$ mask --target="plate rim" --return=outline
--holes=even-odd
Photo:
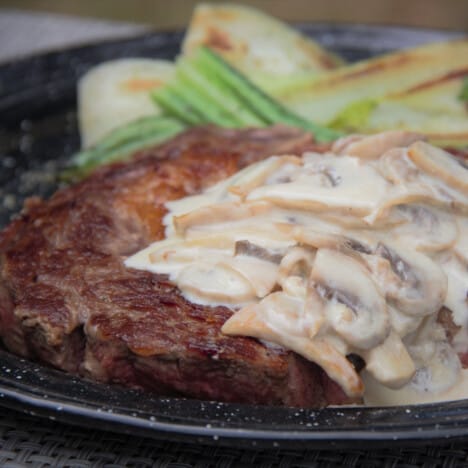
[[[0,405],[20,410],[27,413],[35,413],[41,416],[83,425],[81,418],[85,417],[94,421],[103,421],[112,429],[118,426],[119,432],[127,432],[137,427],[147,436],[158,438],[162,435],[175,434],[184,440],[201,438],[206,442],[254,446],[269,446],[307,444],[315,443],[321,446],[326,442],[334,446],[354,446],[358,442],[394,443],[399,444],[463,438],[468,438],[468,399],[463,401],[465,419],[451,427],[437,423],[427,424],[423,428],[416,426],[409,430],[391,431],[362,429],[336,431],[317,429],[285,431],[219,427],[170,423],[149,420],[120,413],[103,411],[99,412],[76,402],[51,398],[39,398],[35,392],[19,388],[18,382],[3,375],[0,379]],[[105,47],[109,47],[159,38],[163,39],[161,47],[165,47],[164,40],[177,41],[183,36],[181,31],[151,32],[125,38],[101,40],[97,42],[54,50],[28,56],[0,64],[0,78],[7,69],[23,66],[34,61],[45,61],[65,55],[72,55]],[[464,36],[464,33],[430,28],[417,28],[388,25],[350,25],[322,23],[298,24],[300,29],[327,28],[344,31],[352,29],[354,33],[363,28],[368,31],[391,30],[421,31],[446,34],[451,37]],[[0,367],[6,354],[17,363],[17,368],[11,375],[34,373],[33,368],[39,368],[47,374],[60,372],[26,360],[0,348]],[[409,406],[411,411],[438,409],[459,410],[458,402],[449,402]],[[220,403],[195,400],[187,400],[171,399],[175,401],[183,401],[200,406],[220,405]],[[383,413],[392,412],[389,408],[360,408],[359,411],[374,410]],[[4,91],[0,96],[0,109],[4,108],[8,93]],[[306,410],[315,412],[336,411],[334,407],[323,410]],[[60,373],[66,379],[77,377]],[[282,408],[286,411],[297,412],[298,409]],[[249,410],[249,405],[234,405]],[[28,370],[27,363],[34,367]],[[128,392],[127,388],[117,391]],[[337,407],[347,412],[347,408]],[[397,407],[401,413],[403,407]],[[169,400],[165,397],[160,400]]]
[[[16,356],[8,351],[0,349],[0,367],[4,371],[0,378],[0,405],[27,413],[80,426],[86,426],[97,422],[102,424],[102,429],[127,433],[134,430],[147,437],[159,439],[171,435],[181,440],[195,441],[226,446],[277,447],[317,446],[321,448],[347,448],[356,447],[356,443],[372,443],[372,447],[394,445],[413,445],[419,443],[464,439],[468,438],[468,399],[457,401],[393,407],[363,407],[359,406],[331,407],[319,409],[290,408],[214,402],[180,398],[151,396],[144,392],[114,385],[102,384],[65,373]],[[229,412],[233,408],[237,408],[241,413],[246,411],[259,421],[258,414],[272,412],[286,416],[292,413],[308,419],[309,423],[286,429],[267,429],[271,422],[265,421],[256,422],[257,427],[243,427],[239,421],[231,425],[225,424],[222,415],[215,418],[208,418],[201,422],[195,416],[190,424],[188,417],[158,414],[159,409],[150,402],[146,409],[118,405],[114,402],[108,405],[104,405],[74,396],[69,392],[54,396],[49,387],[62,383],[62,379],[70,386],[76,385],[88,387],[99,392],[112,400],[115,396],[136,398],[147,395],[154,403],[181,405],[182,411],[192,408],[198,411],[202,408],[208,413],[213,410]],[[337,427],[331,422],[332,429],[322,426],[313,419],[326,417],[340,415],[345,421],[348,416],[366,419],[369,415],[378,419],[406,415],[407,421],[395,428],[394,419],[381,423],[382,427],[362,426],[358,428]],[[452,419],[455,414],[461,412],[462,419]],[[424,414],[426,419],[418,419]],[[30,379],[28,384],[22,382]],[[437,417],[433,419],[434,410]]]

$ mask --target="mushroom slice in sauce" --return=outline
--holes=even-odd
[[[421,141],[418,141],[410,146],[408,150],[408,156],[415,164],[425,172],[436,178],[442,179],[446,184],[459,190],[468,195],[468,169],[463,165],[453,156],[450,153]]]
[[[249,166],[243,172],[242,176],[233,178],[232,183],[229,188],[229,192],[243,198],[252,190],[260,185],[276,183],[282,180],[288,180],[290,171],[297,171],[297,167],[302,165],[302,160],[299,156],[286,155],[281,157],[275,156],[271,157],[253,165]]]
[[[328,300],[326,306],[326,315],[331,325],[342,338],[351,345],[359,349],[368,349],[382,343],[390,331],[390,324],[387,312],[385,300],[366,269],[361,263],[340,252],[329,249],[318,249],[310,278],[316,283],[318,292]]]
[[[414,182],[418,180],[420,174],[419,170],[407,156],[407,150],[404,148],[393,148],[382,155],[377,163],[380,173],[389,181],[396,185],[401,184],[405,184]]]
[[[271,294],[258,303],[246,306],[237,312],[226,321],[222,328],[222,332],[229,335],[236,335],[251,336],[273,342],[293,351],[314,362],[324,369],[331,379],[338,383],[349,397],[358,397],[362,396],[364,389],[361,379],[350,362],[330,343],[325,339],[317,337],[313,339],[308,338],[323,321],[323,317],[315,306],[305,309],[303,301],[298,300],[280,292]]]
[[[452,317],[455,324],[466,328],[468,317],[468,283],[466,280],[468,273],[468,265],[462,262],[457,256],[453,255],[450,257],[446,258],[441,261],[441,266],[447,277],[448,281],[448,287],[445,299],[444,304],[452,313]]]
[[[249,201],[263,200],[284,208],[306,210],[317,212],[332,210],[359,216],[368,214],[376,208],[380,199],[384,197],[389,185],[376,168],[362,163],[358,158],[345,156],[304,154],[304,167],[299,171],[293,182],[264,185],[252,190],[246,198]],[[334,178],[341,181],[335,185],[328,182],[329,178],[323,176],[323,167],[334,166]]]
[[[329,248],[336,249],[340,246],[345,242],[345,237],[340,234],[319,231],[312,228],[304,227],[297,227],[292,231],[292,235],[295,240],[301,244],[309,246],[316,248]]]
[[[271,292],[274,288],[277,282],[279,264],[284,254],[284,250],[272,249],[260,246],[246,240],[240,240],[235,243],[235,256],[227,261],[230,266],[248,279],[255,291],[258,298],[262,298]]]
[[[366,218],[359,217],[344,213],[340,213],[328,212],[320,213],[320,217],[322,220],[339,227],[347,232],[358,230],[362,233],[367,229],[389,229],[392,227],[402,224],[407,220],[401,214],[394,210],[386,210],[386,216],[373,220],[371,224]]]
[[[350,140],[348,144],[341,146],[339,153],[358,157],[364,159],[377,159],[387,151],[393,148],[400,147],[406,147],[419,140],[425,140],[424,136],[420,134],[412,132],[395,130],[397,131],[389,131],[360,138],[361,139]]]
[[[235,256],[242,255],[259,258],[258,259],[273,263],[278,264],[280,263],[284,255],[284,251],[280,252],[277,250],[272,250],[253,243],[247,240],[240,240],[235,243]]]
[[[278,265],[255,257],[243,255],[239,255],[220,263],[220,265],[225,266],[234,270],[243,276],[248,281],[255,292],[255,295],[258,299],[264,297],[274,289],[277,281],[277,277]]]
[[[247,240],[253,244],[271,251],[280,252],[295,244],[289,233],[292,227],[273,223],[264,223],[258,222],[254,219],[243,222],[214,224],[203,226],[195,226],[189,229],[185,234],[186,243],[196,243],[209,248],[211,243],[215,246],[229,244],[231,254],[235,254],[235,243]]]
[[[199,257],[202,251],[205,259],[214,257],[217,259],[229,256],[231,251],[231,246],[229,240],[224,237],[218,236],[216,238],[208,239],[199,239],[187,241],[179,238],[166,239],[154,243],[130,257],[124,262],[127,267],[140,269],[143,268],[155,273],[176,274],[192,262],[196,261]]]
[[[224,262],[215,264],[204,262],[198,262],[188,266],[181,271],[177,278],[177,283],[179,287],[186,296],[194,302],[202,304],[210,304],[225,305],[243,303],[254,300],[256,297],[255,291],[248,279],[240,273],[229,264]]]
[[[283,289],[287,289],[293,287],[298,293],[301,292],[301,296],[305,295],[307,284],[315,257],[315,251],[305,247],[296,246],[289,249],[285,256],[282,259],[278,271],[278,284],[282,286]]]
[[[352,256],[359,257],[354,254],[359,253],[371,254],[373,249],[366,241],[375,242],[364,234],[360,233],[361,241],[341,234],[337,234],[329,232],[323,232],[305,227],[297,227],[291,232],[294,239],[301,244],[317,248],[328,248],[342,251]]]
[[[366,363],[366,371],[370,373],[376,379],[388,387],[393,388],[399,388],[411,380],[416,370],[415,365],[405,346],[398,335],[393,330],[383,343],[365,352],[363,356]]]
[[[454,251],[461,261],[467,265],[467,270],[468,268],[468,216],[461,217],[463,216],[458,216],[456,220],[459,232],[459,235],[456,243],[454,247]]]
[[[382,216],[386,216],[390,208],[396,205],[418,203],[433,205],[447,210],[468,213],[468,196],[461,191],[447,184],[445,180],[431,173],[424,172],[422,168],[417,166],[409,156],[409,149],[397,148],[389,151],[380,158],[377,166],[381,175],[387,179],[392,184],[386,195],[382,198],[377,210],[365,219],[370,220],[377,219]],[[424,142],[417,142],[413,146],[417,145]]]
[[[213,204],[195,209],[187,213],[173,217],[172,221],[177,235],[183,235],[190,227],[208,225],[214,223],[233,222],[263,214],[271,210],[272,208],[271,204],[264,202],[247,203],[232,202]]]
[[[333,143],[331,149],[331,153],[342,155],[346,154],[346,149],[350,144],[361,140],[366,137],[366,135],[360,134],[351,134],[340,138]]]
[[[423,316],[435,313],[439,310],[443,303],[447,292],[447,279],[440,267],[427,256],[412,249],[405,248],[395,243],[391,245],[380,243],[375,251],[376,255],[366,258],[367,262],[373,273],[374,278],[378,283],[382,291],[385,291],[387,299],[398,309],[410,315]]]
[[[400,225],[393,229],[391,233],[392,237],[396,236],[402,239],[406,245],[414,245],[416,249],[431,252],[443,250],[452,247],[457,240],[458,236],[458,228],[455,218],[452,214],[428,205],[409,204],[397,206],[396,210],[407,219],[406,223]]]
[[[409,334],[415,332],[419,327],[424,319],[424,317],[418,317],[409,315],[402,312],[394,307],[387,305],[387,308],[389,315],[392,328],[402,339]]]

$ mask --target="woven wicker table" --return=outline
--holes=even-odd
[[[47,467],[51,466],[70,467],[113,467],[204,468],[273,468],[346,467],[386,468],[395,467],[441,467],[445,468],[468,467],[468,448],[461,444],[428,447],[424,446],[409,448],[382,450],[347,450],[333,451],[311,450],[300,451],[290,450],[250,450],[178,443],[127,436],[110,432],[83,429],[63,424],[58,424],[29,416],[9,410],[1,409],[0,424],[0,466],[11,468],[30,466]]]
[[[421,445],[410,447],[375,450],[371,445],[368,449],[342,450],[292,450],[280,449],[258,450],[220,447],[212,445],[182,443],[169,440],[156,440],[99,430],[91,430],[24,414],[20,412],[0,407],[0,466],[14,468],[26,466],[93,467],[124,467],[128,466],[169,468],[210,467],[228,468],[241,467],[275,467],[279,468],[332,467],[468,467],[468,446],[460,442],[442,445]],[[139,26],[77,19],[52,15],[21,13],[14,11],[0,10],[0,62],[37,52],[107,38],[125,37],[141,33],[145,28]]]

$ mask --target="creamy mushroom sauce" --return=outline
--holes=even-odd
[[[155,243],[126,260],[126,266],[169,275],[187,299],[195,303],[230,307],[235,312],[222,328],[224,334],[252,336],[294,351],[319,365],[353,398],[363,397],[366,404],[402,404],[468,397],[468,374],[461,366],[458,354],[468,352],[468,169],[449,153],[425,143],[420,135],[396,131],[370,136],[353,136],[337,141],[329,153],[275,156],[250,166],[198,195],[167,203],[166,239]],[[437,319],[442,306],[450,309],[457,332],[451,343]],[[365,361],[365,369],[360,373],[354,368],[352,354]]]

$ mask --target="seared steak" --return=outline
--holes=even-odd
[[[271,347],[251,338],[224,336],[219,330],[232,312],[226,307],[206,307],[189,303],[166,277],[123,267],[123,259],[163,236],[162,218],[166,201],[198,192],[250,163],[273,154],[298,153],[317,148],[310,136],[297,130],[275,127],[270,129],[237,131],[208,128],[193,129],[163,145],[136,155],[130,163],[120,163],[101,168],[81,183],[58,191],[50,200],[29,199],[22,213],[0,235],[0,334],[5,345],[13,352],[54,366],[65,371],[100,380],[153,391],[163,395],[177,395],[222,401],[313,407],[346,402],[345,394],[320,368],[297,355],[277,347]]]

